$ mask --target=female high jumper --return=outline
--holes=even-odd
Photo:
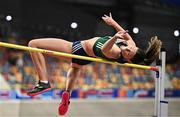
[[[102,16],[102,18],[105,22],[107,24],[111,26],[116,29],[117,33],[112,36],[96,37],[82,41],[80,41],[70,42],[63,39],[52,38],[34,39],[29,42],[29,46],[32,47],[50,50],[54,51],[67,53],[84,56],[91,57],[98,57],[103,58],[110,61],[115,61],[121,63],[129,63],[149,65],[159,56],[160,50],[162,44],[160,40],[156,36],[151,38],[151,40],[149,43],[149,47],[145,50],[143,50],[138,47],[137,47],[135,43],[131,37],[112,17],[111,12],[108,17],[107,15]],[[58,109],[60,115],[64,115],[67,112],[71,93],[71,91],[80,71],[82,66],[91,63],[91,61],[77,59],[64,57],[60,57],[58,56],[59,59],[63,59],[68,61],[71,62],[71,67],[70,67],[67,75],[66,84],[66,88],[62,95],[62,99]],[[47,69],[46,66],[45,59],[42,53],[36,52],[30,52],[31,57],[38,75],[39,77],[39,81],[33,90],[29,91],[27,94],[30,96],[34,96],[50,90],[51,89],[50,84],[48,81]],[[49,56],[51,56],[50,53]]]

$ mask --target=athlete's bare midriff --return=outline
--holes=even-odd
[[[90,39],[82,41],[81,42],[81,43],[85,51],[89,56],[96,57],[93,51],[93,47],[95,42],[96,42],[98,38],[101,38],[99,37],[95,37]]]

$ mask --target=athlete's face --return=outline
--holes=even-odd
[[[121,46],[121,51],[122,55],[126,60],[130,61],[131,57],[132,59],[135,54],[138,48],[136,47],[125,46]]]

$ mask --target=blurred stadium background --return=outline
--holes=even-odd
[[[0,41],[18,44],[27,46],[29,40],[36,38],[49,37],[63,38],[69,41],[84,40],[96,36],[113,35],[116,31],[105,24],[101,19],[101,15],[111,12],[115,20],[126,29],[128,29],[139,47],[146,48],[151,36],[157,35],[163,41],[163,46],[167,51],[167,61],[165,83],[165,95],[169,101],[169,116],[180,116],[180,38],[179,34],[180,28],[180,0],[39,0],[35,1],[11,0],[0,0]],[[75,89],[72,93],[72,102],[67,116],[77,117],[82,116],[107,117],[120,116],[124,117],[129,116],[152,116],[154,112],[154,74],[149,71],[122,67],[98,63],[93,63],[84,67],[78,80]],[[70,63],[50,57],[46,56],[50,82],[53,90],[33,98],[27,96],[25,92],[33,87],[38,78],[29,55],[27,52],[1,47],[0,48],[0,117],[32,117],[40,117],[38,116],[52,117],[57,116],[57,109],[61,93],[65,87],[65,82],[67,71]]]

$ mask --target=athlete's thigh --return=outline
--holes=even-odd
[[[52,38],[44,38],[40,39],[34,39],[29,42],[31,43],[37,47],[38,48],[50,50],[55,51],[69,53],[71,53],[72,49],[72,42],[68,42],[68,41],[62,39]]]

